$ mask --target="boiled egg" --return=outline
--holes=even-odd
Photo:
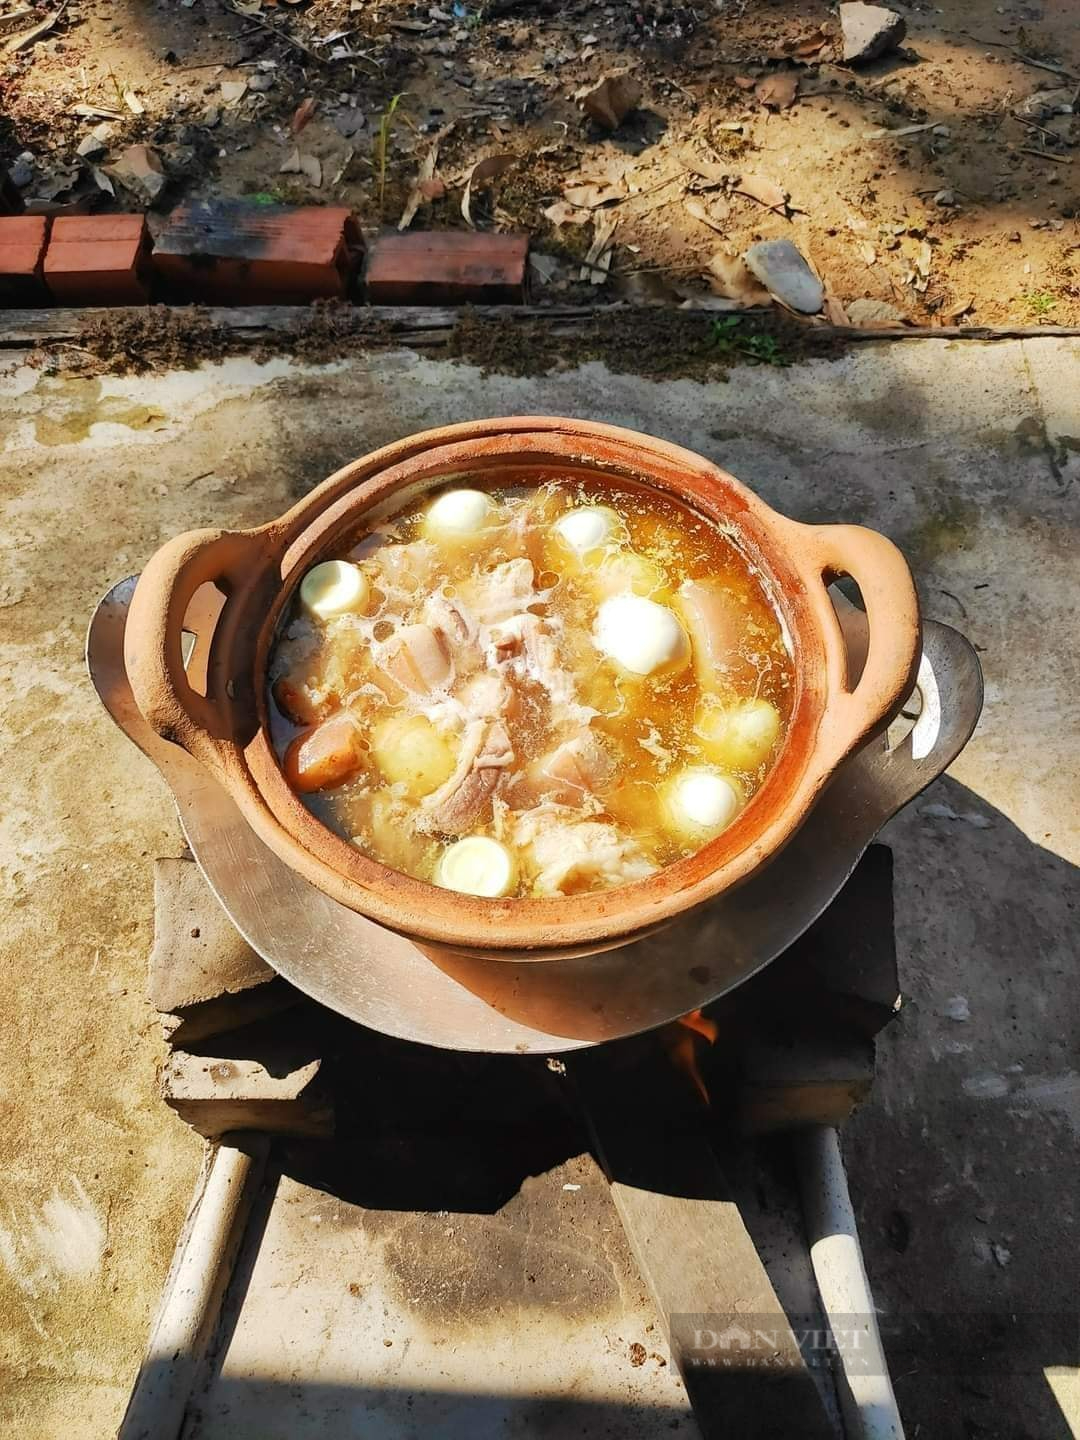
[[[690,659],[690,646],[686,632],[672,610],[645,597],[630,594],[615,596],[604,601],[599,608],[594,638],[597,648],[625,670],[640,677],[673,672],[683,667]]]
[[[518,877],[517,862],[512,852],[498,841],[484,836],[469,836],[450,845],[441,855],[435,869],[434,880],[440,887],[471,895],[488,898],[505,897],[516,888]]]
[[[614,510],[605,506],[578,506],[564,513],[554,524],[553,528],[560,541],[580,556],[612,541],[621,528],[620,518]]]
[[[479,490],[463,488],[446,491],[431,503],[424,518],[424,531],[430,538],[461,539],[478,534],[490,520],[495,504],[487,493]]]
[[[730,824],[742,804],[743,796],[737,781],[721,772],[704,767],[687,767],[671,778],[664,787],[663,798],[667,818],[672,828],[693,838],[716,836]]]
[[[321,620],[328,620],[344,614],[363,612],[367,607],[370,597],[370,586],[366,576],[359,567],[347,561],[333,560],[317,564],[305,575],[300,587],[300,601],[310,615]]]

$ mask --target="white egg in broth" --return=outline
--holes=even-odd
[[[373,859],[425,881],[482,897],[583,894],[641,880],[713,841],[753,800],[783,746],[794,697],[794,672],[779,618],[752,564],[722,528],[674,499],[648,489],[575,478],[530,488],[451,484],[346,542],[310,569],[280,627],[270,666],[272,734],[287,780],[318,819]]]

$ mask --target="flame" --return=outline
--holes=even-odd
[[[715,1043],[719,1034],[719,1027],[716,1021],[704,1015],[701,1009],[696,1009],[679,1018],[675,1023],[685,1027],[700,1036],[711,1044]]]
[[[668,1051],[674,1065],[688,1077],[705,1105],[710,1105],[710,1097],[697,1060],[697,1045],[702,1039],[711,1045],[718,1039],[719,1028],[715,1021],[703,1015],[701,1009],[695,1009],[666,1027],[666,1038]]]

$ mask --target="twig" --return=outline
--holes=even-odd
[[[1002,42],[981,38],[967,31],[957,32],[979,43],[994,48],[1004,49],[1015,55],[1017,59],[1026,64],[1063,77],[1074,83],[1080,82],[1080,78],[1061,66],[1037,59],[1025,53],[1016,46],[1006,42]]]
[[[1030,155],[1042,159],[1051,161],[1057,163],[1068,165],[1072,163],[1071,157],[1063,156],[1044,150],[1040,150],[1028,147],[1019,147],[1018,153]]]
[[[249,14],[237,9],[232,5],[226,3],[225,8],[238,17],[268,32],[323,65],[329,65],[330,61],[283,29],[257,15]]]

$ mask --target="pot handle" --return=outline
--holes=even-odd
[[[830,699],[823,722],[823,741],[832,751],[834,764],[887,724],[915,684],[921,648],[921,625],[917,592],[908,564],[899,549],[881,533],[857,525],[799,526],[801,542],[807,547],[816,580],[826,587],[838,578],[849,577],[859,585],[866,614],[869,646],[860,678],[853,687],[848,684],[847,651],[836,624],[836,643],[829,643],[827,654]]]
[[[156,552],[141,573],[132,598],[124,635],[125,664],[135,701],[155,733],[181,746],[220,776],[229,769],[239,743],[231,680],[210,660],[207,667],[207,694],[201,696],[190,683],[183,653],[184,620],[193,596],[202,585],[212,581],[226,597],[214,631],[216,636],[231,614],[244,610],[244,599],[266,574],[266,544],[260,533],[206,529],[182,534]]]

